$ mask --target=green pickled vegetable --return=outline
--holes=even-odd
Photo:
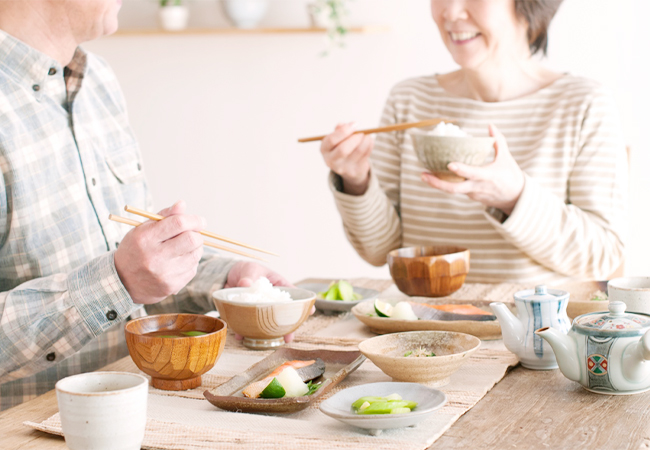
[[[417,406],[417,402],[407,400],[403,400],[398,394],[392,394],[392,395],[385,397],[368,396],[362,397],[352,403],[352,409],[358,414],[370,415],[371,414],[401,414],[409,412]]]
[[[318,294],[318,298],[329,300],[350,301],[359,300],[363,297],[354,291],[353,286],[348,282],[344,280],[340,280],[337,282],[332,282],[326,291],[320,292]]]

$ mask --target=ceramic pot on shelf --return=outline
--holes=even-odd
[[[255,28],[265,15],[268,8],[268,0],[223,0],[224,9],[227,15],[237,28],[248,29]]]
[[[170,5],[166,6],[162,6],[159,10],[159,18],[161,27],[168,31],[179,31],[187,28],[189,17],[189,11],[187,7],[183,5]]]
[[[312,28],[329,28],[332,24],[331,11],[315,3],[306,4],[310,20],[310,24]]]

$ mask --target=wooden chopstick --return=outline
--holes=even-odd
[[[275,256],[279,256],[278,254],[268,251],[234,240],[216,234],[205,230],[203,230],[199,233],[205,236],[219,240],[250,249],[258,251]],[[165,217],[157,214],[151,213],[141,209],[126,205],[124,209],[126,211],[149,219],[158,221],[164,219]]]
[[[242,252],[238,250],[218,245],[208,241],[204,241],[204,245],[229,252],[248,257],[260,260],[265,262],[269,262],[268,261],[253,255]],[[143,224],[135,220],[111,214],[109,214],[109,220],[136,227]]]
[[[361,130],[356,131],[355,133],[371,134],[374,133],[396,131],[417,127],[423,127],[435,125],[441,122],[451,123],[455,122],[453,120],[436,118],[438,119],[431,119],[417,122],[403,123],[384,127]],[[323,140],[327,135],[323,135],[321,136],[298,139],[298,142],[308,142]]]

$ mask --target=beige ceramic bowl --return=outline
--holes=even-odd
[[[414,382],[433,387],[447,384],[451,375],[468,359],[470,354],[479,348],[481,340],[476,337],[463,333],[443,331],[415,331],[390,334],[375,337],[364,341],[359,344],[359,350],[386,374],[390,376],[396,381]],[[436,356],[430,357],[403,357],[406,353],[420,348],[434,352]]]
[[[242,303],[229,300],[230,297],[240,293],[249,288],[232,288],[219,290],[213,293],[213,300],[222,318],[234,332],[244,337],[243,345],[252,349],[268,349],[278,347],[284,344],[283,336],[296,330],[307,318],[317,297],[314,292],[298,288],[278,287],[278,289],[288,292],[293,300],[285,303]]]
[[[468,165],[479,166],[485,164],[487,158],[494,149],[495,138],[489,137],[469,137],[435,136],[417,133],[411,133],[415,152],[421,163],[437,177],[446,181],[459,182],[466,180],[446,169],[450,162],[460,162]]]
[[[441,246],[406,247],[389,252],[387,260],[391,276],[400,291],[410,296],[435,297],[447,296],[461,288],[470,269],[470,251],[465,248],[441,245]]]

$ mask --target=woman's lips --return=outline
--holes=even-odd
[[[479,36],[481,34],[478,32],[449,32],[450,38],[454,44],[464,44],[471,41]]]

